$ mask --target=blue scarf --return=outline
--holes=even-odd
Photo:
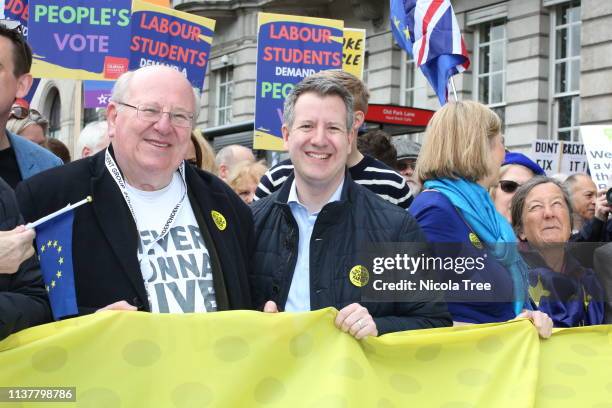
[[[514,311],[517,315],[524,309],[532,309],[527,296],[528,268],[518,251],[516,237],[512,228],[505,218],[497,212],[488,193],[482,186],[464,179],[445,179],[428,180],[424,184],[425,188],[437,190],[448,198],[454,206],[460,210],[465,220],[480,239],[485,243],[494,256],[510,273],[513,281],[514,297]]]

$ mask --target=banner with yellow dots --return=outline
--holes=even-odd
[[[25,330],[0,342],[0,385],[4,387],[76,387],[76,402],[54,403],[54,407],[433,407],[606,407],[612,399],[612,325],[559,330],[548,340],[539,340],[533,325],[525,320],[502,323],[404,332],[358,341],[334,327],[335,309],[326,309],[314,312],[269,314],[247,311],[177,315],[130,312],[106,312],[58,322]],[[20,402],[22,407],[40,406],[33,402]]]

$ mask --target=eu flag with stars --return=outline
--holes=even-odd
[[[449,78],[468,69],[470,62],[457,20],[449,0],[390,0],[390,14],[392,33],[398,45],[411,55],[436,93],[442,106],[448,101],[448,86]]]
[[[42,275],[48,295],[54,318],[58,320],[64,317],[78,314],[76,298],[72,257],[72,227],[75,213],[71,210],[59,216],[51,219],[36,227],[36,241]]]

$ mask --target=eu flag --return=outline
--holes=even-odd
[[[451,4],[449,0],[390,0],[390,13],[392,32],[397,44],[411,55],[436,93],[442,106],[448,101],[448,82],[450,77],[469,68],[470,62],[460,29]]]
[[[42,275],[48,294],[54,318],[58,320],[63,317],[78,314],[75,289],[72,256],[72,229],[74,217],[73,209],[59,216],[51,219],[36,227],[36,241]]]

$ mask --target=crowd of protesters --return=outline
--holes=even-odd
[[[225,146],[215,155],[211,144],[193,128],[200,108],[188,81],[178,72],[166,67],[147,67],[123,74],[114,86],[106,120],[84,127],[72,163],[66,147],[47,137],[48,121],[34,109],[14,103],[30,90],[32,55],[20,32],[0,25],[0,316],[0,339],[22,329],[53,320],[32,242],[35,232],[23,226],[89,195],[94,201],[75,210],[72,251],[78,315],[108,310],[178,313],[254,309],[269,313],[307,311],[334,306],[338,311],[336,327],[358,339],[402,330],[530,319],[541,337],[549,337],[553,326],[562,327],[611,323],[612,205],[586,174],[569,175],[563,183],[545,176],[543,169],[522,153],[506,151],[500,118],[486,106],[472,101],[449,102],[436,112],[426,130],[423,143],[374,131],[359,135],[368,107],[369,92],[364,82],[342,71],[323,71],[304,79],[285,100],[282,133],[289,158],[269,168],[248,147]],[[484,269],[465,273],[472,282],[493,285],[493,300],[471,299],[453,300],[440,291],[415,299],[364,303],[361,288],[368,283],[359,253],[368,245],[408,241],[432,256],[486,258]],[[570,243],[597,243],[588,254]]]

